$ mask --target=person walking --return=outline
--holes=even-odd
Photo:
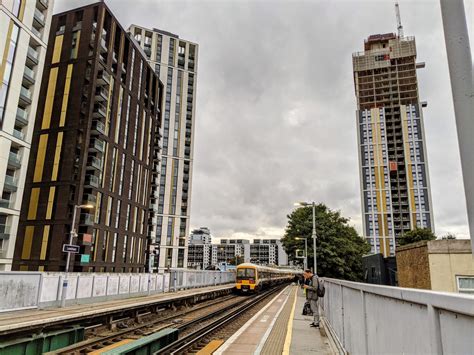
[[[319,328],[320,319],[318,305],[318,289],[319,283],[318,276],[313,274],[310,269],[304,270],[304,283],[303,287],[306,292],[306,299],[310,304],[311,310],[313,313],[313,323],[310,324],[311,327]]]

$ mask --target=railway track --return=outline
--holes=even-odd
[[[182,354],[187,354],[195,352],[207,345],[215,336],[217,332],[220,332],[232,322],[244,315],[252,308],[272,295],[282,290],[286,286],[279,286],[259,295],[253,297],[246,302],[237,307],[225,307],[225,308],[181,325],[173,327],[179,329],[180,333],[196,324],[215,317],[223,313],[223,315],[203,326],[181,337],[173,343],[158,351],[157,354],[175,355]]]
[[[247,298],[242,296],[230,295],[195,307],[180,312],[176,312],[171,315],[154,319],[143,323],[130,326],[125,329],[112,332],[104,332],[91,338],[61,349],[56,350],[47,354],[85,354],[96,351],[103,348],[119,342],[126,339],[136,339],[153,333],[165,328],[172,327],[176,327],[180,322],[185,328],[188,323],[190,327],[195,322],[194,319],[201,319],[206,317],[206,315],[199,317],[193,317],[194,314],[216,306],[226,305],[226,309],[237,304],[241,303],[242,298]]]

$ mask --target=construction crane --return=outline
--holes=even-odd
[[[404,36],[403,31],[403,27],[401,23],[401,19],[399,7],[398,0],[395,4],[395,9],[397,22],[397,26],[398,34],[399,38],[403,38]]]

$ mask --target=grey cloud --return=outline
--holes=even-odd
[[[106,2],[126,28],[131,23],[168,30],[200,44],[196,121],[194,176],[192,196],[192,226],[209,226],[215,237],[244,236],[275,237],[282,233],[294,201],[312,199],[323,202],[349,217],[360,232],[361,220],[354,91],[351,58],[352,52],[363,50],[363,40],[370,34],[396,31],[393,1],[143,1],[115,1]],[[412,1],[400,1],[405,34],[417,36],[418,60],[427,62],[427,67],[419,72],[420,96],[430,104],[424,112],[436,229],[439,235],[451,231],[461,235],[468,235],[463,190],[439,4],[438,0]],[[80,5],[82,1],[56,0],[56,11]],[[472,4],[466,3],[468,13],[472,12]]]

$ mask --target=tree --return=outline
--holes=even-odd
[[[358,235],[355,229],[348,225],[348,219],[341,216],[339,212],[331,210],[323,204],[317,204],[316,209],[317,257],[317,267],[318,275],[328,277],[350,280],[362,280],[363,276],[362,256],[370,251],[370,247],[366,241]],[[288,222],[282,242],[290,260],[295,260],[295,250],[304,248],[304,240],[296,240],[295,237],[308,238],[308,266],[313,266],[312,220],[312,206],[298,208],[288,216]]]
[[[425,241],[435,240],[436,236],[430,229],[426,228],[416,228],[413,230],[409,231],[405,233],[398,239],[399,245],[400,246],[401,246],[421,241]]]

